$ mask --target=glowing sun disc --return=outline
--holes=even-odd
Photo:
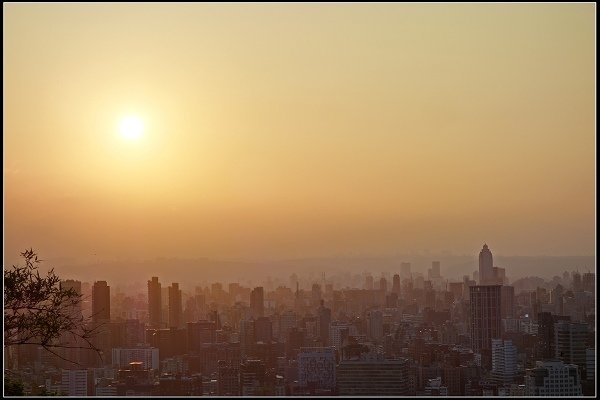
[[[142,135],[144,127],[142,120],[139,118],[134,116],[130,116],[122,119],[119,125],[119,129],[121,136],[127,139],[131,140],[138,139]]]

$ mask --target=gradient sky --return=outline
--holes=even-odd
[[[47,258],[150,258],[160,256],[235,258],[270,258],[449,250],[461,254],[476,254],[485,240],[496,254],[595,255],[595,4],[19,4],[3,4],[4,62],[4,245],[7,259],[30,246]],[[129,113],[141,116],[146,128],[140,141],[126,141],[118,134],[118,122]]]

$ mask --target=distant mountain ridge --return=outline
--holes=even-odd
[[[400,273],[400,262],[411,262],[413,273],[421,273],[427,279],[427,271],[433,261],[441,261],[441,274],[450,281],[462,280],[463,274],[472,277],[472,273],[478,269],[478,262],[476,256],[434,255],[397,255],[399,256],[363,257],[329,257],[296,259],[273,261],[237,261],[215,260],[206,258],[192,259],[163,258],[141,261],[111,261],[85,265],[61,264],[50,264],[61,277],[85,281],[106,280],[110,283],[120,283],[127,284],[138,282],[145,285],[150,276],[158,276],[164,283],[180,282],[184,285],[200,282],[235,282],[257,284],[266,281],[268,277],[287,284],[291,274],[295,273],[301,280],[321,282],[323,272],[328,276],[347,276],[370,273],[377,279],[383,274],[390,275]],[[536,276],[549,280],[554,276],[561,276],[564,271],[595,271],[595,256],[494,256],[494,265],[504,268],[511,283],[520,278]]]

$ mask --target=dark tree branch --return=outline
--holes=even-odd
[[[25,266],[12,265],[12,269],[4,269],[4,346],[35,344],[39,345],[63,360],[79,364],[71,360],[66,359],[50,349],[53,348],[76,348],[89,349],[101,354],[100,350],[93,344],[91,339],[97,334],[99,325],[90,327],[91,318],[83,318],[77,307],[82,301],[82,296],[73,289],[62,288],[60,279],[51,268],[45,276],[41,276],[37,265],[42,261],[32,249],[24,251],[21,255],[25,260]],[[71,335],[73,342],[61,343],[56,342],[65,335]],[[80,346],[81,340],[85,342],[88,346]]]

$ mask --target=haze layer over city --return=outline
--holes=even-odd
[[[3,4],[4,130],[4,270],[39,256],[39,271],[56,273],[62,287],[84,297],[80,305],[67,308],[101,334],[88,343],[96,353],[79,348],[86,335],[68,343],[52,358],[42,351],[65,335],[33,344],[15,327],[4,362],[26,395],[359,395],[556,395],[538,376],[558,369],[573,378],[561,395],[593,395],[595,355],[596,187],[595,123],[596,95],[595,3],[509,4],[155,3]],[[404,384],[386,389],[353,385],[352,364],[366,362],[363,378],[389,366]],[[560,347],[564,331],[584,346],[575,350]],[[326,364],[328,380],[316,377],[325,373],[305,367],[315,360]],[[498,302],[496,315],[480,317],[486,301]],[[126,377],[144,375],[133,385]],[[85,376],[86,389],[74,384]],[[483,330],[488,317],[493,330]]]

